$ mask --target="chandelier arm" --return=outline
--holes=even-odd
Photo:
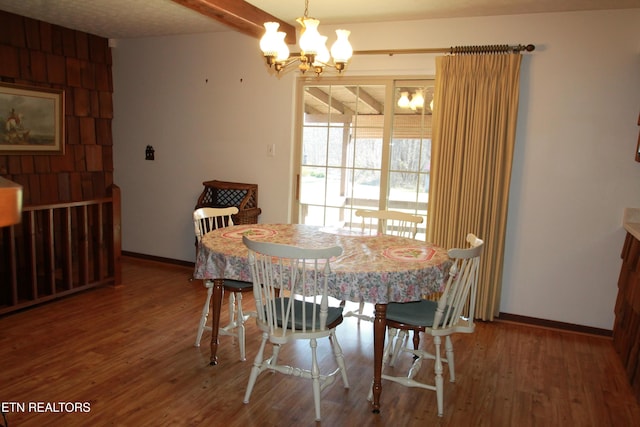
[[[276,63],[280,64],[281,69],[283,69],[287,67],[297,61],[300,61],[301,56],[290,56],[287,60],[283,61],[279,61]]]
[[[290,57],[290,58],[283,62],[282,63],[283,68],[288,66],[292,64],[297,61],[299,61],[299,57]]]
[[[325,67],[333,68],[334,69],[338,69],[338,67],[334,64],[332,64],[321,61],[316,60],[313,64],[319,64]]]

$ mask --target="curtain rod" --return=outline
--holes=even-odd
[[[432,48],[410,49],[367,50],[353,51],[354,55],[388,55],[390,56],[404,54],[419,54],[438,53],[461,54],[494,53],[515,53],[524,51],[531,52],[535,50],[535,46],[531,44],[525,45],[514,45],[512,46],[504,44],[506,45],[488,45],[466,46],[458,46],[447,48]]]

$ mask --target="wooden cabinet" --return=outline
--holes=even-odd
[[[622,255],[623,262],[618,283],[618,293],[615,308],[615,319],[613,331],[613,344],[621,359],[636,398],[640,403],[640,241],[628,232],[623,246]]]
[[[16,224],[20,222],[22,207],[22,187],[19,185],[13,182],[0,177],[0,227]]]

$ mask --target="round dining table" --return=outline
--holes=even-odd
[[[252,239],[309,248],[340,246],[344,249],[342,255],[331,260],[331,275],[329,279],[329,295],[339,300],[357,302],[363,301],[375,305],[374,329],[374,348],[373,411],[378,414],[380,406],[382,362],[386,327],[386,305],[390,302],[404,302],[415,301],[442,290],[451,262],[445,249],[423,241],[383,234],[366,234],[356,230],[296,224],[251,224],[221,228],[205,234],[199,243],[195,265],[194,278],[213,282],[213,294],[211,302],[212,333],[211,342],[211,365],[217,364],[218,331],[220,319],[224,279],[229,279],[252,282],[248,261],[248,250],[241,240],[244,235]]]

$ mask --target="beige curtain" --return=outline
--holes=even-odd
[[[427,240],[446,248],[466,247],[465,236],[471,232],[484,240],[485,244],[478,281],[478,297],[476,307],[476,317],[485,320],[492,320],[499,312],[509,188],[517,118],[521,53],[443,56],[436,58],[436,85],[434,97],[433,132],[427,231]]]

